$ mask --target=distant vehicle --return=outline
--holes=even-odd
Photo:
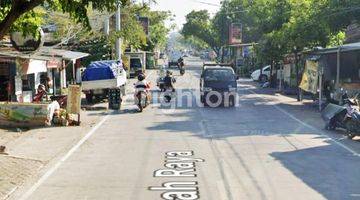
[[[127,77],[126,72],[123,67],[121,61],[97,61],[91,63],[84,71],[82,77],[82,89],[86,96],[87,103],[93,103],[94,97],[96,101],[100,101],[104,99],[108,98],[108,93],[109,89],[115,88],[119,88],[125,91],[125,85],[127,81]]]
[[[124,54],[128,57],[129,57],[130,62],[129,63],[129,73],[128,71],[130,78],[132,78],[136,77],[141,73],[145,73],[146,69],[146,52],[127,52]]]
[[[203,69],[201,76],[200,83],[200,91],[201,95],[200,98],[202,103],[206,106],[210,104],[215,104],[220,103],[231,107],[235,106],[236,95],[237,89],[237,77],[232,68],[231,65],[225,64],[204,64]]]
[[[269,80],[270,74],[270,70],[271,66],[266,66],[262,68],[262,75],[260,69],[254,71],[251,75],[252,80],[256,81],[265,82]]]
[[[178,59],[182,57],[182,56],[181,52],[177,51],[174,51],[170,53],[168,60],[168,64],[169,68],[172,66],[177,66],[178,62]]]
[[[130,58],[130,77],[136,77],[139,73],[143,73],[144,69],[143,71],[143,64],[140,58]]]

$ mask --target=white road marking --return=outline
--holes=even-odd
[[[226,190],[224,182],[220,180],[221,181],[217,181],[217,188],[219,192],[220,200],[228,200],[228,198],[226,194]]]
[[[285,110],[276,105],[271,105],[273,106],[278,110],[286,115],[304,126],[313,130],[316,132],[319,132],[321,136],[328,138],[329,140],[333,142],[337,145],[341,147],[346,150],[352,154],[357,157],[360,157],[360,154],[358,153],[354,150],[338,141],[334,139],[328,135],[326,134],[321,130],[311,125],[304,122],[293,115]],[[261,95],[260,95],[254,91],[250,90],[248,90],[252,93],[258,96],[259,97],[261,97]]]
[[[25,200],[29,198],[48,178],[75,152],[76,152],[78,148],[92,136],[96,131],[98,129],[102,126],[104,122],[108,119],[110,115],[107,115],[94,127],[74,146],[68,151],[66,155],[65,155],[51,168],[28,190],[20,199],[21,200]]]

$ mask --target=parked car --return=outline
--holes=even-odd
[[[227,106],[233,107],[235,104],[237,88],[237,80],[238,78],[234,72],[233,68],[228,65],[223,65],[219,64],[214,66],[209,65],[209,66],[204,65],[203,70],[201,75],[200,86],[200,91],[201,95],[200,98],[202,103],[206,106],[210,104],[216,105],[217,103],[221,103]]]
[[[137,77],[140,73],[144,73],[145,72],[143,68],[144,68],[143,65],[142,60],[139,58],[133,57],[135,58],[130,58],[130,77],[132,78]]]
[[[252,80],[257,81],[265,82],[269,80],[270,74],[270,70],[271,66],[266,66],[262,68],[262,75],[260,69],[254,71],[251,75]]]

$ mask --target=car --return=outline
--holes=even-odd
[[[217,65],[204,65],[201,75],[200,82],[200,95],[201,93],[200,99],[204,106],[209,106],[214,107],[218,106],[222,104],[226,106],[233,107],[235,106],[236,97],[237,89],[237,80],[238,78],[235,73],[232,67],[227,65],[215,64]]]
[[[137,77],[140,73],[144,73],[143,64],[141,59],[136,57],[132,57],[134,58],[130,58],[130,73],[129,73],[131,78]]]
[[[268,81],[270,76],[270,72],[271,66],[266,66],[262,68],[262,75],[260,69],[254,71],[251,75],[252,80],[257,81],[263,82],[267,82]]]

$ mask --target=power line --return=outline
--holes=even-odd
[[[201,4],[202,4],[213,6],[220,7],[222,6],[220,4],[216,4],[202,1],[196,0],[190,0]]]

